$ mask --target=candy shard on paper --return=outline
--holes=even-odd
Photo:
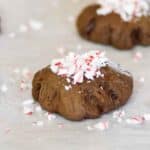
[[[19,31],[23,33],[24,33],[28,31],[28,26],[24,24],[23,24],[19,26]]]
[[[35,108],[36,112],[42,112],[42,110],[41,106],[36,106]]]
[[[23,109],[24,114],[29,115],[29,116],[33,114],[34,110],[33,111],[33,107],[26,107],[26,105]]]
[[[15,38],[16,37],[16,33],[14,32],[12,32],[8,34],[8,37],[11,38]]]
[[[34,104],[33,106],[34,102],[33,99],[28,99],[30,100],[26,100],[22,103],[23,105],[23,110],[24,114],[29,115],[29,116],[33,114],[34,110]]]
[[[140,52],[136,52],[133,57],[133,60],[136,62],[140,61],[143,57],[143,54]]]
[[[0,88],[0,89],[2,93],[6,93],[8,90],[8,88],[6,84],[2,84]]]
[[[145,119],[143,118],[145,117],[139,116],[133,116],[133,117],[126,119],[126,123],[129,124],[135,125],[139,124],[143,124]]]
[[[121,118],[125,116],[125,111],[123,110],[119,110],[121,111],[117,111],[113,112],[113,118]]]
[[[32,20],[29,21],[29,24],[32,29],[36,31],[38,31],[42,29],[43,27],[43,23],[40,21],[32,19]]]
[[[88,131],[92,131],[94,128],[90,126],[87,126]]]
[[[49,121],[56,119],[56,115],[54,114],[48,113],[48,120],[51,120]]]
[[[148,121],[150,121],[150,113],[146,113],[143,115],[145,120]]]
[[[100,122],[94,125],[94,128],[99,130],[103,130],[101,131],[108,129],[109,127],[109,122],[107,121],[102,121],[104,122]]]

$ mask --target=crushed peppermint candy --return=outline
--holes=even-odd
[[[19,27],[19,31],[23,33],[27,32],[28,30],[28,26],[24,24],[21,24]]]
[[[64,128],[64,124],[62,123],[58,123],[58,128]]]
[[[92,131],[94,128],[90,126],[87,126],[88,131]]]
[[[42,112],[42,109],[40,105],[38,106],[36,106],[35,109],[36,112]]]
[[[15,38],[16,37],[16,33],[14,32],[10,32],[9,34],[8,32],[8,37],[11,38]]]
[[[109,127],[109,122],[107,121],[102,121],[104,122],[100,122],[94,125],[94,129],[95,128],[99,130],[103,130],[101,131],[108,129]]]
[[[8,88],[6,84],[2,84],[0,88],[0,89],[2,93],[6,93],[8,90]]]
[[[115,111],[113,114],[113,118],[116,118],[121,117],[121,118],[125,116],[125,111],[123,110],[119,110],[121,111]]]
[[[143,58],[143,54],[141,52],[137,51],[133,56],[133,60],[134,62],[138,62]]]
[[[68,82],[68,79],[70,79],[72,84],[81,83],[84,81],[84,78],[91,80],[94,80],[94,78],[103,77],[105,76],[99,70],[103,67],[109,66],[127,75],[129,75],[129,73],[121,68],[119,64],[114,63],[104,56],[104,53],[99,51],[91,51],[84,54],[78,55],[72,52],[71,52],[64,58],[60,59],[56,59],[52,60],[50,67],[51,70],[59,76],[66,77]]]
[[[6,128],[5,130],[5,134],[7,134],[11,132],[11,128]]]
[[[67,91],[71,89],[73,87],[70,85],[66,86],[65,87],[65,88]]]
[[[113,117],[115,120],[116,118],[118,122],[121,123],[123,118],[125,115],[125,111],[123,110],[118,110],[120,111],[116,111],[113,113]]]
[[[150,113],[145,113],[143,116],[146,121],[150,121]]]
[[[29,25],[33,30],[38,31],[42,29],[44,25],[41,21],[33,19],[32,18],[29,22]]]
[[[111,13],[114,12],[120,15],[121,18],[125,21],[129,21],[135,18],[138,18],[144,16],[149,16],[150,14],[150,1],[148,0],[113,0],[115,1],[109,0],[98,0],[98,4],[102,5],[101,6],[101,8],[97,9],[97,14],[100,15],[106,15]]]
[[[133,117],[126,119],[126,123],[129,124],[134,125],[143,124],[145,120],[146,119],[142,116],[133,116]]]
[[[32,115],[34,111],[33,108],[34,107],[30,107],[24,106],[23,109],[24,114],[28,115],[28,116]]]
[[[29,115],[29,116],[33,114],[34,110],[34,104],[33,106],[34,101],[31,99],[27,100],[26,99],[23,103],[23,110],[24,114]]]
[[[51,120],[49,121],[54,120],[56,119],[56,115],[51,113],[48,113],[48,120]]]

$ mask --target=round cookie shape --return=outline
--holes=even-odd
[[[52,60],[51,64],[36,73],[33,80],[32,85],[32,94],[35,100],[39,102],[43,108],[49,112],[56,113],[60,114],[67,119],[77,121],[90,118],[96,118],[100,116],[104,113],[108,112],[121,106],[125,104],[128,100],[132,93],[133,87],[133,79],[129,72],[123,70],[120,66],[106,58],[98,51],[92,51],[82,55],[78,55],[71,53],[67,56],[65,58]]]
[[[116,0],[116,3],[111,7],[111,1],[109,0],[104,1],[100,0],[98,4],[91,5],[85,8],[81,13],[77,19],[77,28],[80,35],[87,40],[102,44],[111,45],[119,49],[130,49],[134,47],[136,45],[143,45],[145,46],[150,45],[150,3],[148,0],[127,0],[126,2],[128,1],[128,3],[123,3],[125,0],[119,1],[121,0]],[[135,3],[132,3],[135,1],[140,2],[140,5]],[[127,6],[128,4],[128,7],[124,7],[122,6]],[[117,2],[120,1],[119,5]]]

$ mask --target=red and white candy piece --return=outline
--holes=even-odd
[[[145,113],[143,116],[146,121],[150,121],[150,113]]]
[[[118,122],[122,122],[122,120],[125,115],[125,111],[123,110],[118,110],[120,111],[116,111],[113,113],[113,117],[115,120],[116,118]]]
[[[52,121],[50,120],[55,120],[56,119],[56,115],[51,113],[48,113],[48,117],[47,115],[48,119],[48,120]]]
[[[109,122],[107,121],[102,121],[104,122],[100,122],[94,125],[94,128],[99,130],[103,130],[101,131],[108,129],[109,127]]]
[[[133,117],[126,119],[126,123],[129,124],[135,125],[142,124],[144,123],[145,119],[143,116],[133,116]]]
[[[143,57],[143,54],[140,52],[136,52],[133,57],[133,60],[136,62],[140,61]]]
[[[33,106],[34,101],[31,99],[27,100],[26,99],[23,103],[23,110],[24,114],[28,115],[32,115],[34,111],[34,104]]]
[[[6,84],[3,84],[0,86],[0,90],[2,93],[6,93],[8,90],[8,88]]]

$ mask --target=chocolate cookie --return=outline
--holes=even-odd
[[[43,108],[49,112],[57,113],[63,116],[68,119],[73,120],[82,120],[86,118],[97,118],[102,114],[108,112],[121,106],[126,103],[132,93],[133,85],[133,80],[131,76],[128,72],[122,70],[120,66],[112,62],[103,56],[103,54],[98,51],[91,51],[93,52],[86,53],[82,55],[76,55],[73,53],[71,53],[63,59],[59,59],[53,60],[51,64],[43,69],[37,72],[34,77],[32,85],[33,85],[32,93],[35,100],[39,102]]]
[[[80,35],[84,38],[91,41],[104,44],[111,45],[117,48],[122,49],[128,49],[132,48],[136,45],[138,44],[145,45],[150,45],[150,1],[146,0],[121,0],[123,1],[117,0],[114,1],[110,0],[106,0],[104,1],[100,0],[100,4],[97,4],[89,6],[82,11],[77,20],[77,27]]]

